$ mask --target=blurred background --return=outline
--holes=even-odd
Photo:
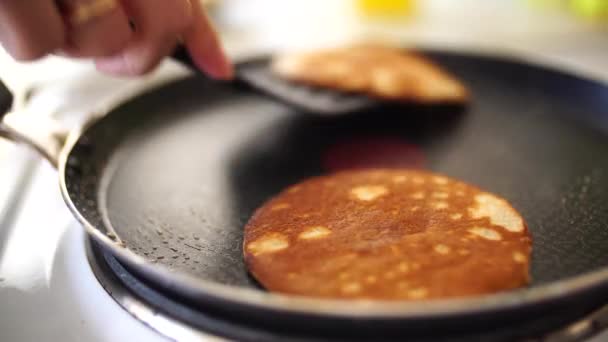
[[[278,50],[301,49],[340,44],[361,40],[377,40],[398,43],[405,46],[417,46],[503,55],[513,55],[562,68],[594,78],[608,81],[608,0],[330,0],[205,0],[230,55],[237,59]],[[148,83],[155,78],[184,76],[187,72],[169,62],[152,75],[138,80],[112,79],[97,74],[89,63],[68,61],[55,57],[28,64],[16,63],[0,50],[0,77],[16,92],[21,94],[28,88],[45,89],[45,96],[28,106],[37,115],[57,115],[69,117],[71,112],[91,110],[100,100],[135,84]],[[9,148],[7,143],[0,141],[0,163]]]
[[[608,44],[608,0],[330,0],[204,0],[230,52],[235,57],[272,50],[313,47],[364,39],[395,41],[401,44],[431,46],[449,49],[471,49],[502,53],[509,49],[511,53],[523,52],[554,56],[562,61],[575,60],[583,64],[599,65],[607,59]],[[36,68],[56,61],[52,58],[32,65],[20,65],[11,61],[4,53],[0,52],[0,75],[15,87],[34,79],[45,77],[38,72],[50,68]]]

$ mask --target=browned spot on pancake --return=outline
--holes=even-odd
[[[517,222],[507,202],[495,196],[487,201],[487,193],[464,183],[431,173],[411,170],[361,170],[342,172],[310,179],[298,184],[299,192],[284,191],[258,210],[244,229],[244,252],[247,265],[252,275],[268,290],[304,296],[357,299],[415,300],[457,297],[491,293],[520,287],[529,281],[530,237],[522,219],[523,231],[515,231],[510,223]],[[286,202],[291,206],[278,211],[271,208]],[[426,196],[420,200],[411,197],[419,191]],[[449,194],[448,198],[437,198],[437,193]],[[437,181],[437,177],[444,177],[445,181]],[[455,195],[462,190],[463,196]]]
[[[309,52],[305,52],[282,55],[273,59],[271,66],[273,72],[281,77],[296,82],[310,85],[335,89],[347,92],[357,92],[385,99],[413,102],[432,103],[438,102],[463,103],[468,100],[468,93],[465,87],[457,80],[441,68],[423,56],[401,49],[380,45],[360,44],[354,46]]]

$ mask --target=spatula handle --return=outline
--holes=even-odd
[[[13,101],[13,95],[0,79],[0,121],[1,121],[4,115],[11,109]]]
[[[175,50],[171,56],[172,59],[179,62],[185,66],[188,67],[194,71],[198,71],[198,69],[189,54],[189,53],[183,45],[178,45],[178,46]]]

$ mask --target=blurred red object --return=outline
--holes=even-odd
[[[426,159],[421,149],[417,146],[409,143],[397,137],[364,137],[360,138],[355,138],[339,142],[327,149],[322,159],[322,164],[325,169],[329,171],[337,171],[350,169],[373,168],[424,168],[426,163]]]

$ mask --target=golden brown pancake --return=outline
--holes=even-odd
[[[347,92],[363,93],[370,96],[384,99],[422,103],[463,103],[467,101],[468,93],[465,87],[455,78],[426,58],[418,54],[400,49],[377,45],[358,45],[349,47],[318,51],[282,55],[275,58],[272,63],[272,70],[278,75],[284,78],[295,82]]]
[[[245,227],[244,256],[250,272],[268,290],[295,295],[330,298],[400,300],[415,300],[479,295],[517,288],[528,283],[531,239],[524,220],[506,200],[462,182],[429,172],[405,170],[365,170],[343,172],[310,179],[289,188],[260,207]]]

